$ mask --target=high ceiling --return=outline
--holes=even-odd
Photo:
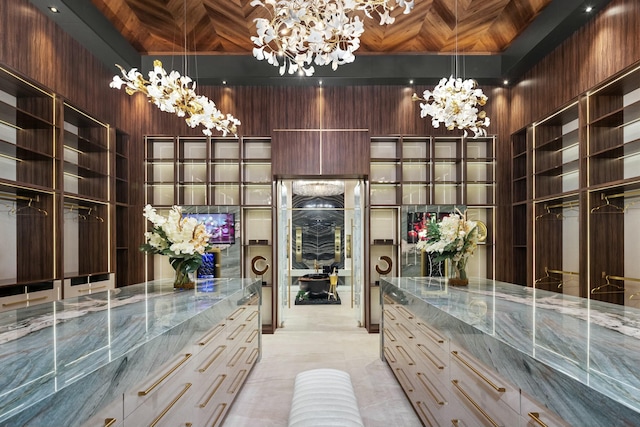
[[[189,57],[189,70],[196,70],[201,83],[219,84],[223,79],[232,84],[307,84],[321,78],[329,84],[407,83],[408,78],[427,83],[451,73],[455,55],[465,76],[493,83],[515,78],[559,44],[608,2],[603,0],[416,0],[413,12],[405,15],[400,7],[391,14],[397,19],[394,24],[383,26],[375,19],[364,18],[365,30],[353,64],[344,65],[334,72],[328,67],[316,67],[315,79],[295,76],[279,76],[278,69],[253,58],[251,36],[256,35],[255,18],[269,18],[269,11],[261,6],[251,6],[251,0],[89,0],[51,0],[44,6],[41,1],[31,0],[35,5],[49,13],[46,7],[59,2],[60,13],[49,15],[65,29],[110,65],[116,62],[126,67],[151,68],[152,61],[157,58],[176,67]],[[591,13],[584,12],[587,6],[595,8]]]

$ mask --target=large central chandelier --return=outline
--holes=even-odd
[[[252,0],[251,6],[259,5],[269,10],[272,19],[256,18],[257,36],[250,37],[254,44],[253,55],[259,60],[266,60],[269,64],[279,67],[279,72],[282,76],[286,70],[289,74],[302,73],[310,77],[315,70],[312,64],[321,66],[331,64],[334,71],[341,65],[353,62],[355,58],[353,53],[360,47],[360,37],[364,31],[364,24],[358,16],[353,16],[354,11],[363,11],[366,17],[371,18],[377,14],[380,19],[380,25],[391,24],[396,20],[389,14],[396,6],[404,7],[404,14],[410,13],[414,5],[414,0]]]
[[[194,128],[200,125],[204,126],[203,134],[212,136],[212,128],[222,132],[225,137],[229,132],[237,136],[237,126],[241,124],[239,120],[229,114],[225,115],[218,110],[214,102],[204,96],[195,94],[196,83],[189,76],[182,76],[176,71],[172,71],[168,74],[162,66],[161,60],[154,60],[154,69],[149,72],[149,80],[145,79],[135,67],[128,72],[119,65],[115,65],[121,70],[122,76],[115,75],[109,87],[121,89],[124,84],[127,95],[132,95],[137,92],[143,93],[162,111],[173,113],[180,117],[186,117],[185,121],[190,127]]]
[[[325,197],[339,195],[344,193],[345,185],[343,181],[323,180],[303,180],[299,181],[293,181],[292,188],[293,193],[300,196],[311,197]]]

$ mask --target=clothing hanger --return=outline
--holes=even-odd
[[[624,293],[624,287],[618,285],[613,283],[610,283],[610,276],[606,274],[605,278],[606,282],[605,284],[592,289],[590,294],[607,294]],[[608,287],[612,287],[616,289],[617,290],[609,291],[601,291],[601,289],[608,288]]]
[[[541,220],[555,220],[562,219],[563,217],[561,213],[555,213],[551,212],[551,210],[546,204],[544,207],[546,211],[546,212],[543,213],[536,216],[535,219],[536,221]]]
[[[541,285],[555,285],[559,287],[561,287],[562,283],[561,279],[550,275],[550,274],[549,270],[545,267],[545,276],[542,277],[537,279],[534,283],[534,284]]]
[[[86,216],[87,221],[88,220],[92,220],[100,222],[104,222],[104,219],[96,214],[92,214],[92,209],[94,208],[89,208],[89,210]]]
[[[9,215],[16,216],[48,216],[48,212],[45,210],[32,205],[33,199],[30,198],[27,205],[19,208],[15,206],[9,210]]]
[[[625,208],[611,204],[607,195],[601,194],[601,200],[605,200],[605,203],[595,207],[591,209],[590,214],[625,214]]]

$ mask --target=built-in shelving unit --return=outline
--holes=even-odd
[[[632,306],[640,306],[640,269],[637,262],[640,250],[633,232],[640,224],[640,211],[635,210],[636,203],[640,202],[640,66],[627,71],[591,89],[563,108],[511,136],[512,152],[513,282],[549,290]]]
[[[129,157],[129,135],[119,130],[115,130],[115,228],[116,256],[116,284],[118,287],[130,284],[129,275],[129,259],[130,253],[129,244],[129,237],[130,194],[130,189],[129,178],[130,174]]]
[[[4,241],[4,255],[0,263],[0,309],[18,308],[66,297],[91,293],[97,288],[114,287],[114,265],[113,254],[117,253],[111,235],[115,197],[121,197],[128,181],[126,156],[116,156],[111,148],[112,132],[110,127],[67,102],[56,94],[8,69],[0,68],[0,220]],[[128,203],[127,198],[116,200],[124,205]],[[126,265],[125,256],[120,260]]]

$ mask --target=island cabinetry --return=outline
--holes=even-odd
[[[253,300],[239,307],[155,373],[125,395],[124,406],[125,426],[156,425],[199,425],[216,426],[221,425],[225,416],[252,368],[259,358],[260,325],[259,320],[259,304]]]

